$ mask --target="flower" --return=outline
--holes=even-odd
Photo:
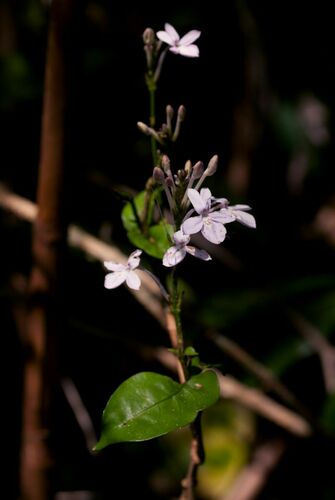
[[[125,281],[129,288],[136,290],[140,289],[141,282],[139,277],[134,270],[139,266],[140,262],[140,257],[142,251],[138,249],[131,253],[129,257],[126,265],[113,262],[114,261],[105,261],[104,264],[107,270],[112,271],[106,275],[104,285],[106,289],[111,289],[115,288],[124,283]]]
[[[199,49],[197,45],[192,43],[199,38],[201,34],[201,32],[197,30],[191,30],[185,35],[181,38],[173,26],[166,22],[164,26],[165,31],[158,31],[156,34],[158,39],[169,45],[169,50],[174,53],[182,55],[188,57],[199,57]]]
[[[202,188],[200,193],[194,189],[188,189],[187,192],[188,197],[198,215],[196,216],[186,218],[181,226],[184,233],[189,235],[197,233],[201,231],[202,235],[209,241],[215,244],[218,244],[224,241],[226,233],[225,223],[235,220],[230,214],[214,208],[212,208],[212,202],[213,198],[211,192],[208,188]]]
[[[174,233],[173,238],[175,245],[169,248],[165,253],[163,257],[163,265],[167,267],[171,267],[176,265],[182,261],[186,255],[188,253],[202,260],[206,261],[211,260],[211,256],[204,250],[201,250],[192,246],[189,246],[190,236],[183,233],[182,230],[180,230]]]
[[[252,209],[249,205],[236,204],[238,205],[228,206],[220,209],[218,212],[228,218],[231,217],[231,221],[227,220],[227,222],[237,221],[247,226],[252,228],[256,228],[256,221],[254,217],[250,214],[245,212]]]

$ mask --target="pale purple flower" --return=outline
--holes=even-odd
[[[125,281],[129,288],[136,290],[140,289],[141,281],[138,275],[134,270],[139,266],[140,262],[140,256],[142,253],[142,251],[138,249],[131,253],[128,259],[127,264],[122,264],[111,261],[105,261],[104,264],[107,270],[112,271],[106,275],[104,284],[105,288],[109,289],[113,289],[119,286]]]
[[[175,245],[169,248],[165,253],[163,257],[163,265],[167,267],[172,267],[176,265],[182,261],[185,257],[187,253],[205,261],[211,260],[210,256],[205,250],[201,250],[195,247],[187,245],[190,240],[190,236],[185,234],[180,230],[174,233],[173,238]]]
[[[227,219],[226,223],[230,222],[237,221],[247,226],[252,228],[256,228],[256,221],[253,215],[246,212],[252,209],[249,205],[236,204],[238,205],[228,206],[220,209],[219,212],[220,214],[225,216]],[[228,220],[230,216],[231,220]],[[215,200],[218,201],[220,200]]]
[[[198,215],[186,218],[181,226],[184,233],[189,235],[197,233],[201,231],[202,235],[209,241],[215,244],[218,244],[224,241],[226,234],[226,229],[224,225],[225,223],[234,221],[231,215],[220,210],[214,208],[212,208],[212,202],[213,198],[211,192],[208,188],[202,188],[200,193],[194,189],[188,189],[187,192],[188,197]]]
[[[197,30],[191,30],[185,35],[181,38],[173,26],[166,22],[164,26],[165,30],[163,31],[158,31],[156,34],[158,39],[169,45],[169,50],[174,53],[182,55],[188,57],[199,57],[199,49],[197,45],[192,43],[199,38],[201,34],[201,32]]]

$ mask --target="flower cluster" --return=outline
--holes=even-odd
[[[152,181],[162,186],[165,192],[169,208],[169,222],[171,221],[173,229],[170,246],[163,255],[163,265],[170,268],[179,264],[189,254],[207,262],[212,258],[206,250],[189,245],[192,235],[199,233],[212,244],[218,245],[225,240],[227,232],[226,225],[236,221],[252,228],[256,227],[255,218],[249,213],[250,207],[246,205],[229,205],[229,201],[225,198],[215,198],[209,189],[202,186],[206,178],[215,174],[218,164],[218,155],[211,157],[206,169],[201,161],[193,165],[190,161],[186,161],[185,167],[173,174],[169,157],[157,151],[157,156],[153,160],[159,160],[153,171]],[[172,53],[194,58],[199,56],[199,48],[194,43],[200,36],[201,32],[193,29],[181,38],[172,25],[165,23],[164,30],[155,33],[149,27],[145,31],[143,37],[148,69],[148,88],[154,88],[159,77],[163,61],[168,49]],[[105,279],[105,288],[114,288],[125,282],[130,288],[138,290],[141,282],[136,270],[140,263],[140,256],[142,251],[137,249],[130,255],[127,264],[118,264],[110,261],[103,263],[109,272]],[[158,131],[142,122],[138,122],[138,128],[158,144],[165,145],[166,140],[173,142],[178,138],[181,124],[185,118],[185,106],[179,106],[175,127],[171,126],[175,110],[169,104],[166,108],[166,121]],[[168,45],[159,56],[162,42]]]
[[[186,212],[182,218],[180,226],[176,228],[173,238],[174,245],[167,250],[163,258],[163,265],[167,267],[173,267],[182,261],[187,253],[206,261],[211,260],[210,256],[206,251],[197,249],[188,245],[191,236],[200,232],[205,239],[214,244],[221,244],[225,239],[227,231],[225,225],[232,222],[237,221],[252,228],[256,227],[255,218],[248,212],[251,208],[247,205],[236,205],[230,206],[227,198],[215,198],[208,188],[200,188],[206,177],[215,173],[218,161],[216,154],[210,161],[205,171],[202,162],[198,162],[193,166],[187,161],[183,171],[179,171],[174,177],[171,172],[170,164],[164,156],[162,160],[163,169],[156,167],[154,171],[154,179],[162,184],[165,190],[171,211],[175,216],[174,220],[180,219],[180,213]],[[193,183],[199,179],[194,189]],[[186,211],[191,203],[192,208]]]

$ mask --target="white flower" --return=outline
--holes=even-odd
[[[186,219],[181,226],[184,233],[189,235],[197,233],[201,231],[202,235],[209,241],[215,244],[218,244],[224,241],[226,233],[225,223],[235,220],[230,213],[223,212],[219,210],[212,209],[211,204],[213,199],[211,192],[208,188],[202,188],[200,193],[194,189],[188,189],[187,194],[194,208],[198,215]]]
[[[189,245],[188,244],[190,240],[190,236],[185,234],[180,230],[174,233],[173,239],[176,244],[169,248],[165,253],[163,257],[163,265],[167,267],[171,267],[176,265],[182,261],[186,255],[188,253],[196,257],[206,261],[211,260],[210,256],[205,250],[201,250]]]
[[[231,221],[237,221],[247,226],[252,228],[256,228],[256,221],[254,217],[250,214],[245,212],[252,209],[249,205],[236,204],[238,205],[229,206],[219,209],[219,213],[227,217],[227,218],[231,217]],[[228,219],[227,222],[231,222]]]
[[[142,251],[138,249],[131,253],[129,257],[126,265],[113,262],[114,261],[105,261],[104,264],[107,270],[112,271],[106,275],[104,284],[105,288],[110,289],[116,288],[123,283],[126,282],[129,288],[136,290],[140,288],[141,283],[140,279],[138,275],[134,270],[139,266],[140,262],[140,257]]]
[[[201,34],[201,32],[197,30],[191,30],[185,35],[181,38],[173,26],[166,22],[164,26],[165,31],[158,31],[157,34],[158,39],[164,42],[170,46],[169,49],[173,53],[182,55],[188,57],[199,57],[199,49],[197,45],[192,43],[199,38]]]

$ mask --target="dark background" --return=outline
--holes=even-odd
[[[332,469],[334,458],[335,398],[325,390],[320,360],[289,319],[287,310],[297,311],[331,342],[334,338],[335,313],[334,204],[334,93],[333,20],[328,2],[244,1],[204,2],[199,6],[185,2],[131,4],[98,0],[84,2],[77,33],[77,65],[74,72],[69,133],[70,151],[67,168],[68,220],[128,252],[132,251],[119,217],[124,202],[114,195],[114,186],[125,185],[139,192],[152,171],[149,142],[136,128],[136,121],[148,122],[148,98],[144,80],[145,60],[141,35],[148,25],[157,31],[170,21],[182,35],[192,28],[201,30],[200,59],[187,59],[168,53],[157,92],[157,123],[163,123],[165,105],[185,105],[188,115],[172,158],[174,169],[182,168],[186,160],[207,162],[214,153],[221,159],[216,176],[208,181],[216,196],[251,205],[257,221],[257,231],[234,224],[213,263],[206,265],[187,258],[180,269],[187,286],[184,315],[186,332],[207,363],[218,363],[224,371],[251,385],[257,384],[244,370],[213,346],[203,333],[212,328],[229,336],[274,371],[309,409],[321,427],[311,439],[297,440],[264,419],[254,419],[253,438],[246,442],[246,464],[255,446],[270,438],[284,436],[287,447],[283,458],[269,480],[260,499],[318,498],[327,500],[335,498]],[[101,265],[86,258],[78,251],[69,250],[64,301],[67,317],[62,337],[61,373],[74,379],[99,433],[101,413],[110,394],[126,378],[140,370],[164,371],[162,367],[139,357],[136,345],[168,345],[167,335],[124,288],[108,292],[103,287],[104,271]],[[37,179],[48,8],[37,0],[0,1],[0,70],[1,182],[20,195],[35,200]],[[169,498],[176,493],[182,472],[167,465],[168,445],[160,440],[139,444],[115,445],[94,458],[87,451],[73,414],[59,391],[58,490],[92,490],[100,498],[119,498],[114,492],[122,490],[122,497]],[[12,492],[7,498],[17,498],[18,453],[20,438],[21,382],[23,353],[15,321],[15,310],[23,300],[12,285],[28,277],[31,264],[31,227],[8,213],[1,210],[1,268],[0,298],[4,355],[10,363],[4,375],[5,453],[9,467],[3,486]],[[164,281],[165,272],[157,261],[148,257],[146,262]],[[228,430],[232,423],[222,422]]]

